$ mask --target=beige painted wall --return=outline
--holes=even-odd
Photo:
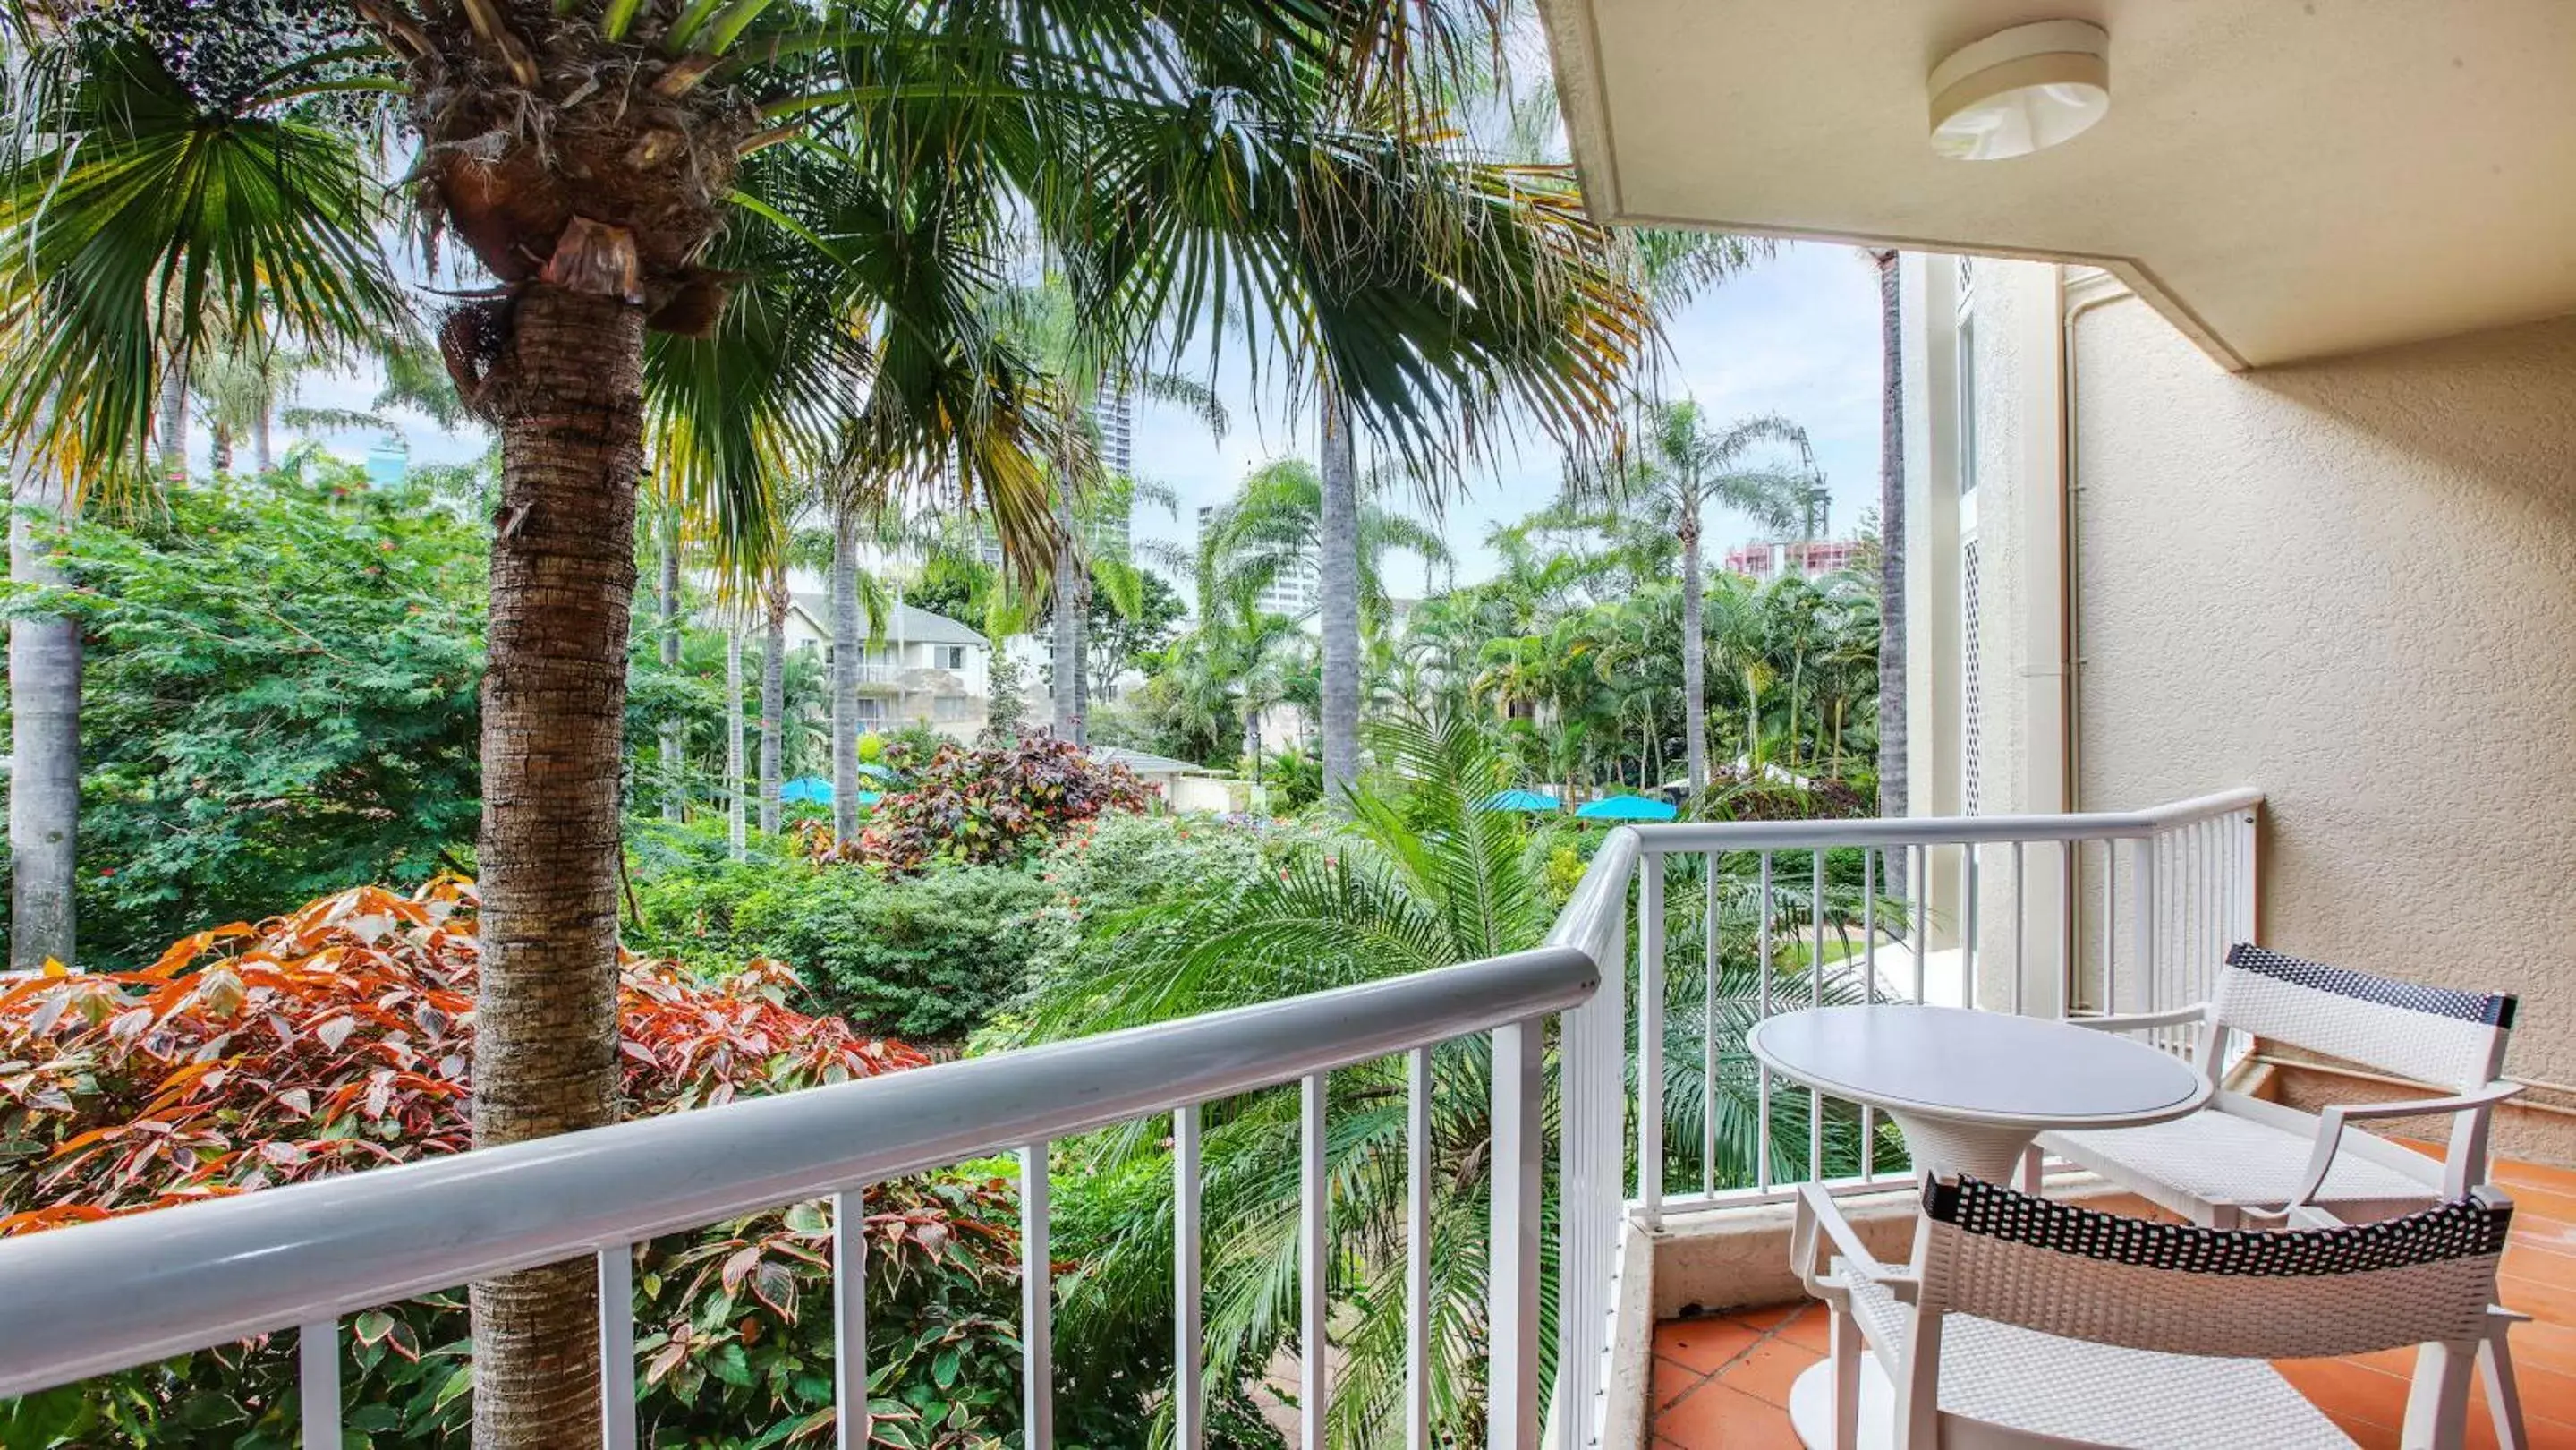
[[[2262,934],[2273,947],[2394,976],[2523,994],[2524,1010],[2508,1069],[2523,1077],[2576,1083],[2576,318],[2335,361],[2236,375],[2220,370],[2142,302],[2130,297],[2088,311],[2077,324],[2076,494],[2081,638],[2078,783],[2083,808],[2123,809],[2247,783],[2265,790]]]

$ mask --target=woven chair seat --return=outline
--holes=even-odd
[[[2042,1134],[2040,1148],[2190,1215],[2195,1207],[2177,1195],[2209,1205],[2279,1206],[2296,1194],[2314,1147],[2313,1139],[2222,1111],[2205,1110],[2174,1121],[2144,1127]],[[2347,1150],[2339,1154],[2314,1202],[2349,1219],[2377,1218],[2429,1205],[2441,1197],[2436,1187]]]
[[[2350,1450],[2356,1444],[2264,1361],[2208,1358],[2133,1350],[2074,1340],[1952,1312],[1942,1325],[1939,1402],[1943,1412],[2062,1442],[2139,1450]],[[1910,1334],[1912,1313],[1888,1289],[1837,1262],[1833,1269],[1850,1283],[1851,1311],[1884,1370],[1897,1375]]]

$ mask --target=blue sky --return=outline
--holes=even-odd
[[[1877,285],[1874,271],[1849,247],[1795,243],[1696,300],[1667,324],[1671,356],[1662,388],[1667,396],[1693,396],[1716,421],[1773,410],[1806,427],[1833,493],[1833,529],[1849,534],[1877,498],[1880,363]],[[1197,507],[1223,501],[1245,474],[1273,458],[1313,454],[1312,421],[1291,417],[1281,396],[1254,397],[1240,366],[1223,370],[1219,381],[1233,424],[1220,440],[1182,408],[1142,404],[1135,433],[1135,471],[1172,488],[1182,504],[1177,520],[1149,508],[1137,517],[1137,535],[1191,544]],[[1560,459],[1542,440],[1526,440],[1449,507],[1445,525],[1461,583],[1484,577],[1493,565],[1483,540],[1489,528],[1540,508],[1556,491]],[[461,462],[483,451],[482,435],[444,435],[417,420],[405,420],[415,461]],[[366,408],[377,386],[371,373],[309,381],[297,401],[308,406]],[[1710,519],[1711,555],[1757,536],[1742,518]],[[337,454],[362,456],[373,436],[342,432],[326,440]],[[1421,573],[1399,564],[1392,585],[1400,594],[1422,592]],[[205,439],[199,428],[192,439],[202,465]]]
[[[1855,249],[1821,244],[1795,244],[1700,297],[1667,324],[1671,353],[1662,391],[1696,398],[1715,421],[1775,410],[1806,428],[1833,493],[1832,529],[1848,535],[1877,499],[1880,440],[1880,338],[1877,275]],[[1190,543],[1198,506],[1222,502],[1245,474],[1272,458],[1314,454],[1313,421],[1288,417],[1281,399],[1254,397],[1237,376],[1221,380],[1233,427],[1221,441],[1181,408],[1141,405],[1135,435],[1134,471],[1173,488],[1182,506],[1178,523],[1158,510],[1139,511],[1137,536]],[[1477,480],[1447,512],[1446,531],[1461,583],[1482,578],[1493,568],[1485,533],[1544,505],[1556,493],[1560,458],[1542,441],[1524,441],[1517,455]],[[1708,535],[1713,555],[1758,535],[1747,519],[1711,518]],[[1400,564],[1390,587],[1401,593],[1421,592],[1420,573]]]

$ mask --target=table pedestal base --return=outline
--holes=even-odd
[[[2035,1129],[2021,1126],[1993,1125],[1890,1109],[1888,1115],[1903,1132],[1912,1163],[1919,1174],[1964,1173],[1999,1186],[2015,1186],[2022,1157],[2038,1136]]]
[[[1834,1369],[1830,1360],[1811,1366],[1798,1377],[1792,1387],[1789,1410],[1793,1428],[1806,1450],[1834,1450]],[[1892,1387],[1872,1357],[1864,1351],[1861,1372],[1861,1402],[1856,1450],[1888,1450],[1893,1444],[1894,1401]]]

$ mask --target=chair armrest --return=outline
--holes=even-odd
[[[2472,1092],[2436,1098],[2328,1106],[2319,1112],[2320,1125],[2310,1159],[2299,1186],[2286,1208],[2291,1210],[2308,1203],[2321,1188],[2330,1170],[2346,1124],[2355,1121],[2476,1112],[2481,1114],[2522,1091],[2522,1084],[2498,1080]]]
[[[2200,1025],[2206,1021],[2209,1013],[2209,1003],[2199,1003],[2185,1007],[2150,1013],[2085,1017],[2071,1017],[2063,1019],[2070,1025],[2106,1032],[2131,1032],[2171,1026]]]
[[[1836,1287],[1817,1271],[1819,1228],[1844,1259],[1848,1270],[1896,1289],[1900,1299],[1911,1301],[1916,1284],[1911,1276],[1884,1265],[1865,1245],[1829,1193],[1814,1183],[1799,1185],[1792,1245],[1793,1265],[1807,1290],[1816,1297],[1838,1300]]]

